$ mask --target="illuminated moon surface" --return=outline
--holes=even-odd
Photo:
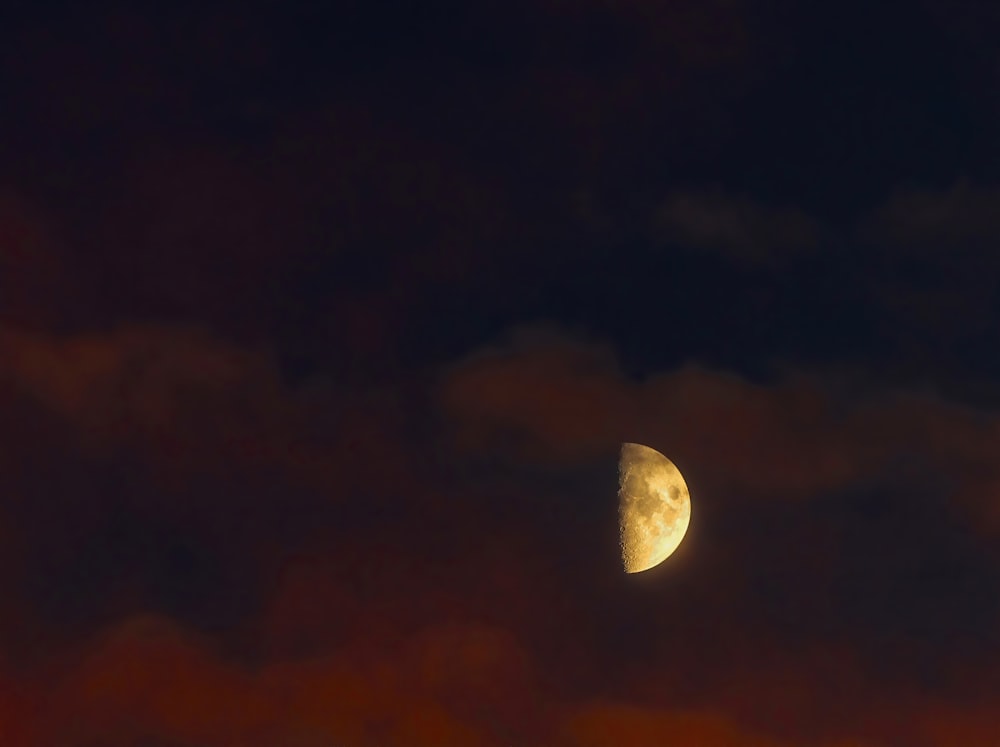
[[[654,449],[635,443],[623,443],[619,463],[619,517],[620,543],[625,573],[635,573],[650,569],[663,561],[674,552],[681,542],[689,525],[691,508],[688,488],[678,468],[666,457]]]

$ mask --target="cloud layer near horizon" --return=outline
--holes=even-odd
[[[2,431],[6,692],[12,694],[0,723],[18,744],[283,744],[500,745],[510,743],[588,747],[648,745],[670,737],[700,744],[747,745],[948,744],[958,721],[974,741],[995,728],[989,701],[960,707],[952,703],[996,685],[997,484],[998,417],[925,396],[852,390],[818,374],[764,386],[721,372],[691,366],[635,381],[619,371],[613,350],[553,332],[523,332],[442,369],[430,384],[341,394],[320,384],[292,390],[276,376],[265,351],[239,348],[192,328],[134,326],[111,333],[63,338],[6,327],[1,337],[6,418]],[[696,500],[690,536],[670,564],[633,583],[618,572],[613,554],[613,467],[617,444],[627,435],[662,449],[684,469]]]

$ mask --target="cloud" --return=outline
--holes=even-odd
[[[19,674],[0,675],[0,738],[7,744],[15,744],[31,747],[42,744],[38,740],[42,711],[42,700],[35,683],[26,682]]]
[[[784,257],[810,253],[817,248],[820,238],[818,225],[801,210],[786,208],[773,208],[757,204],[749,200],[705,193],[676,193],[669,196],[662,204],[653,219],[653,231],[661,241],[675,242],[754,264],[769,264]]]
[[[644,744],[677,733],[699,743],[745,746],[892,744],[901,727],[872,720],[875,712],[906,712],[923,698],[943,709],[911,729],[944,734],[948,722],[977,720],[944,706],[965,682],[989,687],[998,611],[986,593],[1000,577],[992,548],[998,424],[994,416],[929,397],[842,388],[834,377],[794,376],[766,384],[692,365],[637,380],[620,371],[612,348],[550,328],[523,330],[444,369],[432,385],[342,390],[328,381],[294,389],[278,377],[269,354],[189,327],[137,325],[102,334],[55,336],[6,327],[0,337],[7,418],[0,429],[5,584],[4,646],[39,650],[15,659],[26,675],[7,674],[8,680],[44,682],[5,723],[43,744],[129,743],[148,738],[175,744],[385,744],[391,747]],[[689,536],[665,572],[627,581],[615,568],[613,503],[615,451],[625,436],[653,444],[682,466],[696,500]],[[191,450],[165,457],[177,441]]]
[[[46,727],[46,737],[54,744],[85,744],[103,740],[138,741],[155,737],[183,744],[259,743],[263,728],[274,720],[277,709],[274,700],[255,686],[249,674],[220,660],[204,642],[170,621],[155,618],[130,619],[103,633],[92,649],[85,653],[82,662],[63,679],[51,695],[55,705]]]
[[[71,308],[84,300],[83,289],[74,274],[75,268],[67,255],[61,237],[54,228],[52,218],[41,208],[12,190],[0,188],[0,318],[36,328],[67,325],[71,318]]]
[[[997,713],[997,704],[988,699],[975,699],[971,705],[962,706],[955,704],[936,702],[927,703],[922,709],[918,721],[921,729],[934,745],[961,744],[973,744],[994,739],[996,734],[1000,732],[1000,718]]]
[[[277,743],[310,747],[331,742],[356,747],[376,741],[389,747],[433,747],[442,745],[496,747],[510,743],[567,747],[642,746],[680,739],[686,743],[724,747],[883,747],[907,738],[932,747],[945,747],[955,735],[986,736],[994,724],[986,705],[972,713],[940,702],[889,698],[862,691],[835,705],[822,697],[822,677],[812,668],[819,660],[793,662],[782,678],[770,682],[768,673],[745,670],[706,703],[649,704],[648,700],[554,698],[537,692],[531,662],[518,642],[504,630],[469,622],[431,625],[391,641],[352,641],[324,655],[269,659],[253,666],[222,654],[217,644],[164,618],[141,616],[122,621],[88,643],[72,659],[61,663],[43,698],[45,720],[32,718],[26,729],[36,730],[38,741],[20,744],[131,744],[138,741],[223,747],[234,742],[263,747]],[[820,735],[815,718],[825,718],[838,718]],[[924,713],[919,719],[899,718],[912,710]]]
[[[211,419],[210,408],[228,408],[226,426],[239,411],[258,410],[272,405],[278,393],[279,384],[266,356],[218,341],[198,328],[135,325],[121,328],[109,334],[87,334],[63,336],[29,333],[14,327],[0,328],[0,347],[3,357],[2,375],[49,410],[93,434],[120,426],[150,434],[157,430],[181,428],[185,417],[196,411],[207,421]]]
[[[942,471],[960,484],[992,480],[1000,423],[995,417],[930,395],[903,391],[848,394],[835,377],[793,375],[775,384],[756,384],[731,373],[690,365],[639,380],[625,376],[608,347],[557,336],[514,335],[509,341],[466,358],[447,369],[440,381],[439,402],[452,421],[455,447],[473,453],[505,453],[515,460],[554,465],[580,464],[614,454],[622,440],[637,440],[656,445],[681,466],[722,489],[764,499],[803,499],[869,480],[911,454],[929,469]],[[979,510],[991,512],[992,499],[981,495]]]
[[[723,715],[708,711],[652,709],[626,704],[601,703],[582,708],[568,719],[567,729],[578,747],[643,747],[654,744],[667,744],[671,742],[702,745],[706,747],[779,747],[785,743],[757,735],[731,721]]]
[[[818,384],[801,379],[778,389],[752,384],[733,375],[690,366],[639,382],[626,378],[607,349],[560,340],[550,345],[527,346],[515,341],[509,348],[472,357],[451,368],[441,382],[441,406],[455,418],[457,448],[485,451],[507,448],[517,459],[547,463],[588,461],[614,452],[622,441],[632,439],[659,444],[679,464],[707,475],[713,473],[735,488],[765,491],[774,497],[800,495],[819,489],[829,489],[853,479],[869,457],[860,445],[852,447],[846,425]]]
[[[380,519],[382,510],[401,517],[432,492],[417,474],[420,447],[405,446],[407,418],[394,393],[376,389],[339,391],[328,386],[292,390],[280,379],[267,352],[224,341],[197,328],[159,325],[134,325],[106,333],[51,335],[8,327],[0,329],[0,391],[6,415],[0,425],[0,530],[4,577],[12,590],[0,628],[17,644],[18,656],[33,658],[130,610],[144,607],[205,628],[229,627],[253,612],[286,554],[315,544],[343,545],[354,532],[366,533],[369,546],[356,546],[364,556],[393,541],[402,555],[416,542]]]
[[[514,351],[487,350],[452,368],[442,380],[441,399],[443,409],[454,416],[457,448],[486,452],[498,445],[510,450],[520,459],[575,459],[593,457],[621,439],[633,406],[627,384],[616,369],[613,360],[602,351],[568,342],[553,347],[529,341],[514,343]]]
[[[489,746],[500,744],[519,728],[508,704],[525,700],[517,691],[528,682],[523,651],[507,633],[470,623],[421,629],[396,646],[382,640],[380,648],[355,642],[349,648],[306,659],[275,660],[253,668],[222,656],[211,641],[162,618],[146,616],[123,621],[94,640],[58,678],[45,699],[49,717],[38,725],[43,742],[70,745],[133,743],[154,738],[172,743],[223,747],[235,743],[251,745],[330,743],[362,745],[373,739],[392,747]]]
[[[905,739],[930,747],[947,747],[958,734],[974,741],[993,733],[995,719],[987,701],[977,708],[957,708],[945,702],[900,698],[860,692],[835,705],[821,697],[822,679],[811,667],[818,661],[798,661],[774,690],[766,674],[748,670],[706,704],[652,704],[640,701],[538,697],[524,651],[507,632],[476,623],[444,624],[419,629],[395,641],[352,642],[324,655],[273,659],[252,666],[225,654],[210,640],[161,617],[141,616],[122,621],[99,635],[49,674],[50,682],[35,707],[18,712],[20,744],[84,745],[149,743],[222,747],[234,743],[263,747],[277,743],[310,747],[332,743],[356,747],[376,741],[389,747],[499,747],[510,743],[567,747],[642,746],[676,741],[722,747],[885,747]],[[815,716],[838,714],[823,735],[817,732]],[[727,691],[744,698],[745,707],[734,707]]]
[[[127,450],[138,454],[149,464],[182,471],[236,462],[245,469],[276,467],[328,485],[350,454],[375,460],[399,442],[400,415],[391,391],[336,389],[328,384],[295,390],[284,382],[271,351],[264,346],[243,346],[192,325],[130,324],[110,331],[64,335],[31,332],[12,326],[0,326],[0,377],[13,396],[36,408],[77,438],[79,447],[84,453],[111,455]],[[391,469],[370,479],[394,480]],[[178,476],[163,472],[164,479]]]
[[[971,245],[978,247],[995,245],[1000,239],[1000,219],[997,214],[1000,203],[1000,189],[975,185],[962,179],[947,190],[900,188],[875,213],[866,227],[868,235],[911,250],[922,248],[937,252],[943,257],[956,254],[966,255]]]
[[[926,396],[902,392],[842,390],[834,377],[793,377],[770,384],[755,384],[733,375],[691,366],[637,380],[624,376],[603,347],[549,337],[543,342],[513,342],[456,363],[441,380],[440,400],[452,423],[455,448],[472,461],[490,465],[496,478],[529,465],[553,475],[600,465],[610,474],[620,441],[635,440],[658,447],[679,465],[693,491],[692,526],[673,562],[692,582],[672,599],[692,612],[672,619],[670,635],[688,641],[684,653],[662,650],[681,671],[734,669],[735,658],[723,666],[716,656],[738,656],[749,639],[760,649],[793,649],[803,657],[807,648],[842,640],[858,659],[856,681],[919,677],[922,667],[945,667],[939,676],[951,686],[985,667],[973,652],[996,640],[991,628],[1000,611],[987,592],[1000,576],[995,548],[997,417]],[[612,478],[562,486],[535,499],[556,515],[579,514],[581,525],[614,521],[611,512],[597,508],[614,489]],[[592,530],[562,576],[571,587],[580,568],[615,563],[610,546],[615,539]],[[584,606],[570,615],[594,615],[584,591],[571,595]],[[743,636],[737,633],[717,620],[743,619]],[[615,627],[591,632],[609,646]],[[671,612],[652,603],[646,613],[660,619]],[[741,687],[759,692],[760,680],[751,676]],[[789,678],[815,679],[793,667]],[[892,558],[887,557],[885,534],[892,534]],[[747,667],[762,667],[765,661],[752,657]]]
[[[1000,423],[995,416],[915,393],[846,390],[834,378],[795,376],[769,384],[755,384],[732,374],[691,366],[637,380],[624,376],[605,347],[552,336],[519,339],[474,355],[450,368],[440,380],[439,401],[450,422],[449,438],[456,452],[498,481],[510,473],[531,481],[527,466],[553,476],[580,471],[579,483],[558,476],[547,494],[514,497],[519,511],[538,512],[538,541],[544,543],[550,526],[541,516],[577,515],[585,545],[569,550],[571,570],[556,572],[571,588],[581,565],[599,576],[613,558],[614,537],[597,528],[615,521],[611,511],[600,508],[614,492],[613,467],[621,441],[634,440],[659,448],[679,466],[692,489],[692,525],[674,560],[699,584],[688,589],[688,603],[701,609],[697,625],[680,616],[674,635],[691,638],[688,667],[728,646],[741,651],[744,643],[731,629],[703,621],[744,616],[750,638],[810,646],[832,637],[846,637],[874,678],[915,667],[917,661],[948,661],[971,672],[978,668],[972,651],[994,639],[990,627],[1000,611],[985,592],[1000,576],[1000,564],[993,548],[998,535],[995,461]],[[887,560],[883,534],[893,533],[894,559]],[[585,604],[570,615],[597,614]],[[587,599],[585,591],[573,590],[575,602]],[[954,683],[957,669],[945,677]]]

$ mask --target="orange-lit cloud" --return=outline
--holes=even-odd
[[[6,327],[1,338],[5,403],[11,413],[32,413],[32,428],[19,439],[10,421],[3,426],[5,573],[10,619],[34,620],[35,651],[0,683],[17,707],[0,710],[0,725],[27,744],[128,744],[148,738],[211,746],[281,744],[412,747],[521,744],[577,747],[654,744],[681,735],[691,743],[740,747],[884,747],[903,737],[945,747],[949,732],[977,738],[994,728],[987,706],[963,710],[947,704],[962,682],[992,687],[991,658],[975,656],[974,641],[988,641],[989,605],[975,606],[927,573],[910,524],[896,522],[899,566],[869,566],[882,527],[851,491],[877,490],[889,472],[889,500],[912,490],[914,522],[930,521],[928,476],[951,490],[934,560],[937,567],[979,568],[968,583],[990,584],[989,556],[973,554],[989,534],[997,425],[991,417],[929,397],[847,393],[817,375],[766,385],[692,366],[639,381],[622,374],[611,350],[552,333],[528,335],[452,365],[433,389],[339,391],[331,384],[290,387],[277,373],[267,353],[187,328],[137,325],[106,334],[61,337]],[[630,586],[602,559],[601,494],[589,477],[612,468],[618,442],[628,437],[652,443],[683,464],[698,500],[690,541],[670,573]],[[67,608],[89,622],[60,624],[45,589],[76,583],[93,595]],[[941,690],[893,681],[893,671],[937,670]],[[161,556],[179,551],[163,526],[183,539],[188,564],[165,574]],[[58,459],[74,492],[29,469]],[[137,457],[155,470],[139,472],[134,486],[117,476]],[[76,566],[124,579],[117,585],[73,574]],[[27,630],[4,623],[10,645],[30,640]],[[172,443],[187,443],[189,455],[164,457]],[[93,538],[124,556],[104,559]],[[47,513],[32,510],[47,484]],[[899,583],[923,583],[917,597]],[[176,585],[201,586],[200,597]],[[950,640],[961,629],[971,643]]]
[[[692,365],[637,381],[625,376],[608,350],[601,346],[527,333],[514,336],[508,345],[488,349],[452,366],[441,379],[440,404],[454,421],[454,445],[461,451],[506,453],[516,460],[564,465],[584,463],[613,454],[622,440],[652,443],[702,482],[729,493],[764,498],[804,498],[871,479],[899,459],[912,455],[924,469],[939,470],[958,482],[965,508],[981,518],[995,515],[989,484],[998,478],[992,456],[1000,446],[1000,421],[936,397],[905,393],[849,395],[821,377],[791,377],[776,385],[756,384],[734,375]],[[975,496],[969,488],[987,483]]]
[[[410,747],[500,745],[504,738],[526,728],[525,717],[510,711],[525,699],[517,690],[531,682],[522,650],[504,631],[469,624],[423,629],[394,647],[358,645],[307,659],[296,658],[253,666],[223,657],[210,641],[163,619],[148,616],[125,621],[97,637],[56,680],[44,699],[48,719],[31,725],[41,731],[42,743],[81,745],[95,742],[117,744],[153,739],[218,747],[234,744],[265,745],[288,740],[330,740],[359,746],[375,739],[382,743]]]
[[[684,744],[695,744],[707,747],[779,747],[785,743],[757,735],[751,730],[735,724],[723,715],[706,711],[693,710],[689,711],[645,708],[631,705],[606,703],[590,705],[581,709],[570,717],[567,727],[575,744],[581,747],[611,747],[616,744],[625,747],[642,747],[653,744],[667,744],[673,741]]]

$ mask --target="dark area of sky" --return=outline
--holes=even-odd
[[[879,295],[898,276],[931,286],[942,282],[935,259],[887,257],[857,237],[857,225],[899,189],[946,190],[962,179],[987,181],[994,177],[998,159],[990,125],[997,113],[988,53],[977,54],[961,31],[976,30],[978,5],[959,10],[953,34],[938,7],[748,9],[743,27],[727,30],[727,6],[706,9],[679,52],[611,6],[529,20],[531,9],[426,7],[403,9],[347,3],[340,7],[174,9],[145,14],[124,7],[102,14],[81,9],[8,29],[8,111],[4,125],[5,161],[37,192],[58,202],[87,233],[123,162],[148,149],[180,143],[209,143],[264,171],[291,119],[345,105],[386,122],[443,151],[503,191],[515,223],[490,239],[496,244],[493,269],[444,294],[428,292],[411,317],[409,357],[452,356],[511,322],[547,317],[615,337],[638,369],[649,370],[693,356],[748,370],[775,358],[827,362],[857,355],[892,360],[901,343]],[[822,251],[776,270],[734,266],[726,257],[653,242],[648,225],[658,201],[675,190],[715,190],[778,206],[795,206],[817,220]],[[297,373],[329,363],[311,345],[327,346],[317,320],[327,316],[331,288],[378,284],[388,254],[440,239],[430,225],[419,235],[382,242],[359,235],[349,256],[331,252],[333,222],[314,216],[300,265],[275,282],[271,294],[289,299],[274,315],[286,326],[290,367]],[[982,334],[951,351],[950,359],[971,371],[995,374],[994,337]],[[566,224],[573,192],[607,213],[603,232]],[[152,315],[175,311],[177,301],[133,299],[114,289],[110,300]],[[677,343],[652,347],[643,343],[666,319],[692,320],[670,325]],[[414,158],[416,153],[371,152],[371,161]],[[707,45],[706,62],[696,58],[698,44]],[[93,245],[110,240],[103,235],[86,237]]]
[[[1000,10],[972,0],[826,4],[732,0],[511,0],[469,3],[394,3],[8,4],[0,32],[0,569],[0,743],[24,745],[290,745],[648,747],[662,743],[830,747],[985,745],[1000,739],[1000,418],[1000,44]],[[626,579],[615,556],[615,458],[622,440],[650,443],[678,463],[692,488],[692,535],[663,567]]]

